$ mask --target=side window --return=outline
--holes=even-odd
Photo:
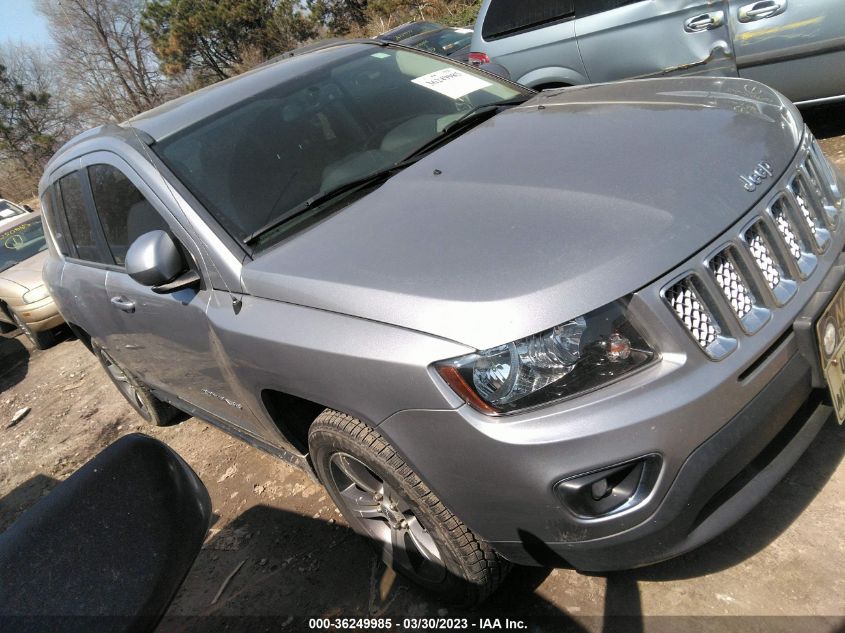
[[[76,249],[78,257],[85,260],[102,263],[113,263],[105,257],[98,247],[91,223],[87,212],[78,172],[74,172],[58,180],[58,185],[61,201],[66,217],[71,239]]]
[[[577,13],[577,18],[583,18],[587,16],[612,10],[625,6],[647,1],[649,0],[578,0]]]
[[[47,217],[48,223],[52,231],[53,240],[60,253],[64,256],[70,255],[66,236],[64,232],[63,223],[59,222],[58,214],[53,203],[54,196],[58,196],[57,186],[53,185],[47,189],[41,199],[42,213]]]
[[[98,164],[87,167],[95,205],[105,234],[107,243],[116,263],[120,266],[124,264],[127,250],[137,237],[153,230],[170,230],[165,221],[144,196],[121,171],[110,165],[104,164]]]
[[[488,8],[482,28],[482,37],[486,40],[491,40],[534,28],[550,23],[574,17],[574,0],[522,0],[518,3],[511,0],[492,0]]]

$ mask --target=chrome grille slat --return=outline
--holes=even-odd
[[[797,261],[801,260],[802,248],[787,214],[785,198],[781,197],[771,205],[771,210],[773,219],[778,230],[786,245],[791,256]]]
[[[694,287],[690,278],[685,278],[668,289],[665,294],[666,298],[678,317],[688,330],[698,344],[704,349],[716,341],[721,331],[709,311],[704,305]]]
[[[769,287],[773,290],[778,287],[784,275],[779,264],[774,259],[764,239],[759,226],[755,224],[745,234],[746,241],[753,256]]]
[[[808,193],[808,189],[800,173],[790,183],[789,188],[794,196],[805,222],[813,235],[816,236],[816,219],[811,211],[809,202],[811,199]]]
[[[735,265],[729,249],[725,249],[710,260],[710,267],[716,281],[736,316],[741,320],[750,312],[756,303],[756,299]]]

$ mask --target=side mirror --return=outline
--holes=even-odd
[[[23,204],[22,206],[24,210],[30,213],[34,213],[35,212],[33,208],[27,204]]]
[[[201,279],[198,274],[188,268],[180,251],[169,234],[161,229],[143,234],[135,240],[127,251],[125,262],[127,272],[132,279],[142,285],[151,287],[154,292],[162,294],[197,285]]]

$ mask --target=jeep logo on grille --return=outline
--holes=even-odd
[[[771,165],[767,162],[763,161],[763,162],[758,163],[753,172],[748,175],[740,175],[740,178],[746,190],[753,193],[761,183],[767,178],[773,176],[773,170]]]

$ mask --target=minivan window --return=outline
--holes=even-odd
[[[511,0],[491,0],[485,16],[482,28],[482,37],[486,40],[491,40],[553,22],[573,17],[574,13],[574,0],[522,0],[518,2]]]
[[[97,244],[94,233],[87,211],[78,172],[74,172],[62,178],[58,181],[61,200],[72,241],[75,247],[77,255],[80,259],[102,263],[112,263],[101,251]]]
[[[243,242],[261,228],[318,195],[390,167],[442,133],[446,126],[477,107],[496,103],[524,95],[518,88],[466,67],[453,65],[449,60],[411,51],[356,44],[342,63],[318,67],[291,80],[276,85],[151,146],[157,154],[230,234]],[[276,231],[266,241],[279,237]]]
[[[153,206],[125,175],[115,167],[107,164],[96,164],[88,167],[88,172],[95,204],[108,245],[116,264],[123,265],[128,248],[139,236],[154,230],[168,230],[167,224]]]

